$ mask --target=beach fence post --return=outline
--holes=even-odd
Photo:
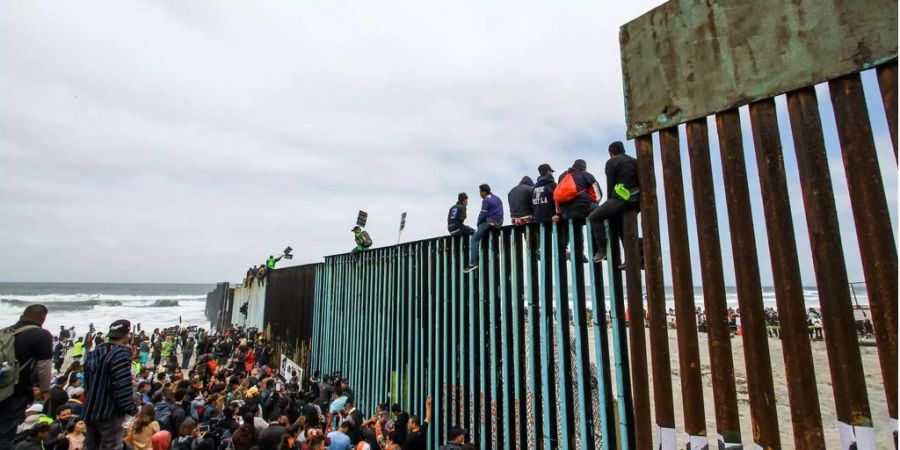
[[[676,445],[676,437],[668,335],[666,316],[666,304],[661,253],[660,232],[655,170],[654,164],[639,164],[640,202],[645,271],[645,282],[649,317],[652,381],[657,440],[661,449],[674,449]],[[639,136],[635,141],[637,157],[638,161],[654,161],[652,135]]]
[[[718,448],[741,443],[740,421],[737,398],[730,332],[728,321],[726,296],[715,193],[710,156],[708,126],[705,118],[689,122],[686,127],[695,215],[697,226],[699,252],[708,341],[717,433],[716,439]]]

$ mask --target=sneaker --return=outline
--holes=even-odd
[[[588,263],[589,261],[587,257],[583,254],[581,254],[580,257],[580,262],[583,264]]]
[[[464,273],[469,273],[479,268],[477,264],[469,264],[471,265],[467,265],[464,270]]]
[[[598,251],[594,254],[593,258],[593,262],[595,263],[599,263],[607,259],[607,255]]]

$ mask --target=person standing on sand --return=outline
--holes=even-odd
[[[87,355],[85,363],[85,382],[87,390],[82,417],[87,425],[87,433],[85,439],[85,448],[95,450],[121,450],[124,437],[123,423],[126,415],[135,415],[138,411],[134,400],[130,367],[131,351],[125,344],[129,339],[131,324],[126,320],[117,320],[110,325],[107,343],[100,345]]]
[[[25,419],[25,411],[28,404],[36,400],[43,403],[50,391],[52,371],[52,335],[42,328],[48,312],[44,305],[30,305],[25,310],[17,323],[0,331],[3,335],[12,333],[14,355],[18,365],[18,380],[14,385],[0,387],[0,395],[6,395],[0,402],[0,449],[11,449],[17,428]],[[40,398],[35,398],[35,386],[39,386]]]

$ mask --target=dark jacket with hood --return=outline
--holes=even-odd
[[[598,202],[602,196],[602,192],[594,176],[581,167],[573,167],[561,174],[558,180],[558,184],[571,171],[577,188],[580,193],[573,199],[568,202],[557,204],[557,209],[564,219],[586,218],[591,209],[592,203]],[[593,190],[593,200],[589,195],[588,190]]]
[[[452,206],[448,212],[448,232],[455,235],[462,227],[466,218],[466,206],[459,202]]]
[[[556,206],[553,197],[553,193],[556,187],[556,183],[551,173],[547,173],[538,177],[533,189],[533,199],[532,197],[534,221],[538,223],[547,223],[551,222],[552,218],[556,213]]]
[[[620,198],[615,194],[614,187],[617,184],[622,184],[627,188],[632,191],[639,186],[638,176],[637,159],[628,155],[623,153],[612,157],[606,162],[605,172],[607,180],[607,195],[611,198]],[[636,202],[639,196],[632,195],[632,200]]]
[[[530,177],[525,176],[516,187],[511,190],[508,195],[508,199],[511,219],[528,217],[533,215],[533,199],[534,183]]]

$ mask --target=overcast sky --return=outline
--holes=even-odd
[[[478,211],[477,186],[487,181],[505,202],[506,193],[524,174],[536,178],[538,164],[547,162],[560,171],[581,157],[601,180],[608,142],[625,138],[618,27],[662,2],[603,2],[577,1],[549,2],[362,2],[6,2],[0,15],[0,281],[208,282],[239,279],[248,267],[291,244],[296,252],[294,264],[321,261],[322,256],[348,251],[353,245],[350,231],[359,209],[369,211],[369,230],[378,246],[396,242],[400,213],[409,211],[404,241],[445,234],[447,212],[461,190],[474,197],[468,209],[471,225]],[[863,280],[839,149],[834,134],[827,135],[850,279]],[[897,173],[873,76],[865,78],[895,229]],[[815,284],[788,128],[783,128],[788,176],[797,193],[792,199],[805,285]],[[757,180],[751,176],[758,243],[766,244]],[[716,177],[721,231],[728,230],[721,176]],[[723,236],[727,283],[734,284],[729,241]],[[761,244],[763,283],[772,282],[767,252]],[[826,91],[820,91],[826,127],[831,120]],[[747,132],[748,167],[756,166]],[[714,144],[714,171],[720,166]],[[694,222],[689,196],[688,217]]]

